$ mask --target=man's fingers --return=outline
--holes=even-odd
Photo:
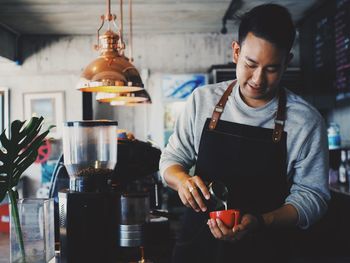
[[[233,233],[232,229],[228,228],[220,219],[216,219],[216,222],[218,227],[224,236],[232,236],[233,234]]]
[[[217,234],[217,231],[215,230],[212,222],[210,218],[207,223],[213,236],[217,239],[220,238]]]
[[[207,209],[205,204],[203,201],[203,197],[200,193],[200,192],[203,193],[204,197],[206,195],[205,193],[206,191],[208,195],[209,194],[207,189],[204,183],[200,177],[196,176],[195,175],[192,179],[192,183],[191,186],[189,186],[190,191],[196,201],[196,202],[200,208],[203,212]],[[204,190],[204,194],[203,192]],[[193,187],[195,188],[192,188]]]
[[[241,224],[240,224],[236,226],[235,226],[233,230],[233,235],[234,239],[239,240],[246,235],[248,231],[246,227],[247,226],[245,226]]]
[[[191,207],[186,198],[182,193],[179,193],[179,196],[183,204],[187,207]]]
[[[219,239],[222,239],[224,236],[217,224],[218,223],[214,220],[216,219],[210,219],[209,226],[211,230],[211,231],[214,236],[215,237]]]
[[[208,223],[211,232],[215,238],[234,242],[243,238],[249,231],[248,227],[246,225],[240,224],[231,229],[231,228],[227,227],[220,219],[209,219],[207,225]]]
[[[202,193],[203,195],[207,200],[210,199],[210,194],[207,187],[203,181],[202,181],[200,177],[196,176],[195,177],[194,181],[195,179],[196,184]]]
[[[206,208],[197,190],[196,184],[189,180],[188,180],[186,184],[187,186],[186,197],[193,208],[194,209],[198,212],[201,211],[198,209],[200,209],[205,212]]]
[[[205,197],[206,198],[210,197],[209,193],[204,183],[201,178],[197,176],[193,176],[193,177],[187,179],[182,182],[180,189],[178,189],[179,195],[183,204],[189,207],[192,207],[195,211],[199,212],[201,209],[203,212],[207,210],[207,208],[204,202],[203,197],[201,194],[202,192]]]
[[[200,209],[197,205],[197,204],[193,198],[192,198],[188,199],[188,200],[192,208],[197,212],[201,211],[200,210]]]
[[[207,209],[197,189],[198,188],[194,188],[191,192],[191,193],[195,200],[197,204],[203,212]]]
[[[240,224],[236,225],[233,229],[233,233],[237,233],[245,230],[246,228],[244,225]]]
[[[199,212],[200,210],[190,191],[188,190],[190,189],[188,189],[184,191],[184,195],[187,201],[190,205],[195,211]]]

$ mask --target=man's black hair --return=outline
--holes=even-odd
[[[238,41],[241,46],[249,32],[253,33],[257,37],[262,38],[270,42],[280,48],[284,49],[289,52],[293,44],[295,36],[295,28],[291,16],[289,12],[285,7],[275,4],[266,4],[255,7],[248,12],[243,15],[239,28],[239,37]]]

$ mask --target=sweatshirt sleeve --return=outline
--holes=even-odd
[[[190,96],[186,102],[185,107],[179,115],[175,125],[174,133],[170,136],[169,141],[167,145],[163,151],[160,160],[160,173],[163,179],[163,181],[166,185],[164,178],[164,171],[170,166],[176,164],[182,165],[187,172],[194,164],[196,159],[196,155],[194,146],[195,120],[195,96],[196,90]]]
[[[291,204],[297,209],[299,216],[298,226],[303,229],[307,229],[326,212],[330,198],[330,194],[328,184],[328,173],[329,169],[328,156],[328,145],[325,125],[323,119],[320,117],[305,139],[298,157],[293,168],[294,175],[292,177],[293,183],[289,195],[286,200],[286,204]]]

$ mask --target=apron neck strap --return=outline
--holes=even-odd
[[[274,143],[278,143],[280,141],[283,131],[285,120],[286,100],[286,96],[284,88],[280,88],[279,91],[278,98],[279,96],[278,108],[276,113],[275,124],[274,131],[273,129],[272,139]],[[209,124],[209,130],[214,130],[223,112],[228,99],[237,81],[238,80],[234,80],[228,87],[225,91],[223,95],[220,99],[213,112],[212,117]]]
[[[222,113],[223,113],[228,98],[232,92],[233,88],[235,85],[237,81],[238,80],[234,80],[228,87],[225,91],[223,95],[218,103],[215,107],[214,111],[213,112],[211,120],[209,124],[209,130],[214,130],[216,127],[217,123],[220,118]]]
[[[286,98],[285,89],[283,88],[279,88],[279,92],[278,97],[279,95],[278,107],[275,120],[274,119],[275,125],[274,130],[272,135],[272,139],[274,143],[278,143],[280,141],[283,131],[286,118],[285,114],[286,110]]]

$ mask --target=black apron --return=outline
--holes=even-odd
[[[285,115],[286,97],[284,90],[280,89],[278,106],[276,110],[275,129],[270,129],[219,120],[225,106],[228,97],[231,93],[235,83],[234,81],[229,86],[215,108],[211,119],[207,119],[202,132],[195,174],[201,177],[204,181],[208,182],[217,180],[222,182],[229,188],[228,208],[239,209],[243,212],[264,213],[272,211],[282,206],[289,191],[287,180],[286,145],[287,133],[283,131]],[[208,212],[197,212],[189,208],[184,215],[184,220],[179,239],[175,246],[173,257],[173,263],[200,262],[285,262],[286,251],[289,247],[287,235],[287,231],[281,230],[266,229],[249,235],[237,242],[221,241],[213,237],[206,223],[208,219]]]

